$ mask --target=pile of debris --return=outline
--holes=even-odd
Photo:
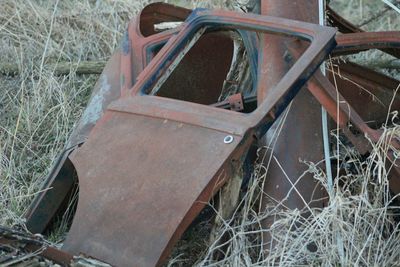
[[[177,241],[217,193],[218,211],[210,237],[220,245],[220,254],[224,253],[224,243],[227,236],[217,237],[216,231],[237,208],[241,195],[251,183],[258,147],[277,147],[263,164],[268,165],[268,177],[262,187],[260,212],[273,207],[276,202],[288,209],[301,209],[311,201],[313,207],[323,208],[329,201],[334,185],[330,156],[327,113],[346,138],[362,156],[371,153],[374,144],[381,142],[387,147],[386,162],[390,177],[388,186],[394,194],[400,193],[398,160],[399,140],[385,136],[381,126],[388,124],[387,113],[399,110],[400,98],[395,94],[399,81],[358,65],[340,60],[341,56],[377,48],[399,59],[400,32],[365,33],[327,8],[331,28],[318,23],[318,1],[305,1],[298,7],[288,0],[275,3],[264,1],[256,8],[262,15],[203,9],[190,10],[162,3],[149,4],[129,25],[119,49],[106,64],[85,111],[45,183],[26,214],[27,228],[34,233],[46,233],[60,214],[74,212],[69,233],[61,250],[52,248],[41,239],[8,229],[2,230],[0,242],[8,254],[0,263],[25,262],[25,256],[20,251],[30,252],[35,264],[48,264],[47,259],[63,265],[100,264],[95,258],[116,266],[160,266],[165,262]],[[314,179],[297,180],[305,170],[298,160],[300,153],[308,161],[317,161],[326,153],[327,191]],[[265,232],[262,236],[265,251],[274,249],[273,238]],[[260,223],[266,228],[273,226],[274,218],[267,217]],[[331,59],[327,74],[319,69],[326,59]],[[284,127],[278,126],[283,114],[288,122]],[[279,140],[270,134],[283,131]],[[338,177],[342,167],[337,161]],[[71,255],[89,255],[76,258]],[[285,113],[289,106],[292,112]],[[320,105],[324,108],[321,116]]]

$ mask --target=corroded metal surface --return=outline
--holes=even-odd
[[[122,43],[121,48],[110,58],[92,92],[91,97],[83,114],[71,134],[65,148],[61,153],[51,170],[42,187],[43,190],[36,196],[25,215],[27,221],[26,225],[31,232],[38,233],[42,233],[56,215],[60,208],[67,199],[69,194],[77,181],[75,177],[75,169],[69,159],[69,155],[73,151],[80,145],[85,142],[94,126],[103,114],[108,104],[117,99],[127,90],[133,85],[138,75],[143,69],[159,45],[164,44],[174,31],[172,31],[155,34],[152,31],[154,23],[177,20],[184,20],[190,12],[188,9],[178,7],[162,3],[155,3],[148,6],[142,10],[137,19],[133,19],[129,25],[125,38]],[[132,44],[132,40],[136,40]]]
[[[377,38],[379,36],[374,33],[367,33],[367,34],[361,29],[345,19],[338,14],[332,9],[328,6],[326,7],[327,15],[327,19],[332,26],[337,27],[340,32],[343,33],[364,33],[364,34],[359,36],[363,36],[362,38],[366,40],[367,39],[373,37]],[[400,57],[400,51],[389,46],[385,47],[387,48],[376,47],[376,49],[380,49],[385,52],[398,58]],[[381,36],[388,34],[386,33],[392,34],[394,33],[386,32],[380,32]],[[347,39],[352,39],[351,35],[347,36],[341,36],[339,37],[344,37]],[[360,52],[363,49],[359,49]]]
[[[135,20],[131,21],[119,51],[110,59],[93,92],[87,108],[70,138],[67,146],[46,181],[44,188],[52,188],[38,195],[27,214],[27,225],[33,232],[42,232],[61,208],[73,185],[79,180],[80,191],[77,212],[63,249],[73,254],[85,253],[118,266],[152,266],[162,264],[175,243],[211,197],[243,165],[249,146],[262,139],[296,95],[276,147],[274,157],[264,189],[267,194],[278,201],[284,199],[288,208],[300,208],[308,201],[322,197],[324,192],[318,189],[310,177],[305,177],[297,186],[300,195],[286,195],[304,170],[298,160],[318,161],[322,156],[322,142],[320,134],[320,102],[362,154],[370,149],[365,137],[353,133],[348,127],[350,123],[374,142],[380,138],[379,124],[383,122],[390,103],[393,111],[400,107],[400,97],[391,98],[398,81],[351,63],[334,62],[330,79],[340,72],[335,81],[339,92],[327,78],[318,73],[309,78],[330,52],[331,57],[377,48],[397,56],[400,33],[354,33],[336,36],[333,28],[263,15],[271,14],[293,19],[317,21],[317,1],[298,1],[262,1],[262,16],[220,11],[197,10],[190,14],[189,10],[160,3],[147,6]],[[220,93],[231,66],[234,50],[234,40],[238,36],[243,39],[244,47],[248,53],[252,87],[249,91],[257,94],[233,94],[220,101]],[[178,22],[178,27],[157,33],[154,26],[157,22]],[[337,16],[335,19],[345,31],[358,31]],[[400,183],[393,178],[390,185],[393,191],[400,192]],[[393,140],[390,144],[397,149],[400,145]],[[308,80],[308,90],[300,90]],[[391,161],[396,160],[393,153],[388,156]],[[367,101],[370,105],[369,109],[363,108]],[[321,201],[313,204],[321,207]],[[260,43],[255,37],[262,36]]]
[[[118,69],[120,62],[120,56],[118,51],[108,62],[95,87],[88,105],[79,121],[71,134],[68,142],[58,159],[55,163],[43,186],[44,191],[37,195],[26,214],[27,221],[26,225],[31,232],[38,233],[43,232],[67,197],[76,182],[75,176],[75,170],[69,159],[69,155],[77,146],[85,141],[96,122],[102,115],[107,105],[113,100],[120,96],[119,75],[113,70]]]
[[[330,79],[334,81],[335,86],[329,82],[327,78],[317,74],[310,80],[309,85],[310,90],[313,94],[324,107],[354,145],[360,153],[364,154],[371,149],[371,142],[376,143],[379,141],[383,132],[380,128],[388,121],[388,114],[394,111],[398,111],[400,107],[400,97],[394,93],[400,85],[399,81],[355,64],[338,62],[330,74]],[[356,53],[363,50],[377,48],[385,50],[390,49],[396,49],[392,51],[399,51],[400,45],[400,32],[382,32],[380,33],[363,33],[340,35],[336,37],[337,42],[337,46],[332,54],[335,55],[343,53]],[[400,186],[399,175],[400,171],[398,161],[394,151],[400,149],[400,142],[395,138],[387,140],[390,149],[387,154],[390,164],[394,163],[392,170],[389,176],[389,181],[390,189],[397,195],[400,191]],[[353,135],[354,129],[349,129],[349,126],[355,127],[363,135]],[[368,102],[368,108],[365,107]]]
[[[281,208],[301,209],[307,205],[315,207],[322,207],[322,200],[326,193],[318,184],[311,174],[306,174],[299,180],[308,167],[299,160],[319,162],[323,156],[321,117],[321,106],[304,87],[292,103],[282,126],[277,122],[261,141],[260,145],[265,146],[270,149],[264,159],[263,164],[268,167],[266,179],[264,183],[263,210],[267,207],[277,207],[282,200]],[[260,50],[260,59],[264,72],[259,72],[259,77],[263,82],[263,86],[259,88],[259,101],[268,95],[275,82],[291,67],[291,63],[283,60],[290,49],[301,52],[307,47],[306,43],[296,43],[290,42],[279,36],[267,36],[262,39]],[[285,0],[281,1],[269,0],[262,0],[261,5],[262,14],[284,17],[318,24],[318,0]],[[266,231],[263,235],[265,249],[269,250],[275,245]],[[269,228],[276,218],[267,218],[263,223],[263,227]]]
[[[269,167],[264,187],[267,197],[264,205],[278,203],[284,199],[285,208],[302,208],[307,204],[321,206],[321,202],[309,202],[313,199],[321,198],[321,193],[313,183],[311,177],[303,177],[301,181],[297,183],[297,179],[305,170],[307,166],[301,166],[299,159],[316,162],[322,158],[322,144],[319,106],[309,93],[303,92],[297,96],[283,126],[276,145],[271,141],[275,132],[271,131],[263,144],[275,147],[272,161],[264,163]],[[386,119],[390,103],[392,110],[399,110],[399,97],[392,94],[400,82],[355,64],[335,61],[330,75],[332,83],[335,75],[335,83],[339,91],[344,97],[339,94],[340,104],[339,112],[341,116],[337,116],[337,91],[328,80],[320,75],[310,81],[307,88],[314,96],[328,111],[332,118],[338,121],[339,125],[360,152],[365,154],[370,148],[370,143],[362,136],[355,136],[348,128],[348,123],[352,122],[363,133],[376,142],[380,136],[380,131],[374,130],[365,122],[375,122],[375,127],[379,127]],[[399,32],[371,33],[364,33],[329,9],[332,24],[344,32],[350,32],[336,37],[338,44],[331,56],[351,54],[373,48],[379,49],[398,57],[399,37]],[[282,54],[295,51],[300,54],[298,47],[288,45],[283,38],[277,37],[266,38],[260,47],[261,58],[267,67],[267,73],[259,73],[259,79],[263,79],[267,83],[259,95],[259,99],[268,94],[268,90],[273,82],[287,69],[286,62],[282,58]],[[262,12],[286,17],[318,21],[316,16],[318,10],[317,1],[262,1]],[[392,177],[390,185],[394,193],[399,191],[399,183],[396,178]],[[269,242],[269,236],[265,233],[266,249],[274,245]],[[273,222],[273,218],[265,220],[264,226],[268,228]],[[394,160],[391,152],[389,152],[390,161]],[[393,139],[392,146],[397,146]],[[368,103],[368,110],[364,107]],[[295,183],[296,190],[292,190]]]
[[[139,76],[129,95],[113,102],[92,131],[87,142],[72,154],[72,160],[77,169],[80,185],[80,196],[76,214],[64,248],[72,253],[82,252],[105,260],[118,266],[159,266],[168,255],[174,244],[183,232],[217,190],[224,184],[243,163],[245,153],[256,138],[262,136],[291,100],[334,45],[334,29],[274,17],[247,15],[229,12],[200,10],[193,14],[176,36],[172,37]],[[310,41],[310,45],[303,55],[269,94],[256,110],[247,115],[240,113],[178,100],[158,97],[156,88],[162,88],[159,81],[166,81],[173,68],[179,65],[182,53],[200,30],[212,25],[215,32],[217,28],[251,30],[292,36]],[[191,90],[183,86],[182,91]],[[226,142],[227,135],[231,141]],[[147,95],[150,91],[155,95]]]

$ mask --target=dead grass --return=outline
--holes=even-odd
[[[2,1],[0,12],[0,44],[2,57],[0,64],[17,63],[19,67],[19,74],[15,76],[0,75],[0,185],[0,224],[5,225],[23,224],[22,215],[43,181],[57,155],[64,145],[74,124],[80,116],[96,80],[97,75],[76,75],[73,68],[67,76],[57,76],[50,67],[59,62],[78,62],[82,60],[107,60],[117,47],[128,20],[138,12],[146,2],[145,1],[132,3],[118,1]]]
[[[230,221],[221,229],[221,236],[230,236],[229,240],[221,244],[216,242],[209,247],[204,257],[198,262],[198,266],[297,266],[301,265],[336,266],[397,266],[400,262],[400,231],[398,222],[399,210],[398,202],[388,189],[387,170],[384,166],[388,148],[383,141],[398,136],[400,127],[398,125],[386,130],[385,135],[379,143],[374,146],[374,150],[367,159],[363,159],[355,151],[340,142],[340,155],[343,173],[335,179],[335,186],[328,205],[322,209],[306,207],[302,210],[291,210],[285,209],[282,203],[269,207],[264,211],[259,211],[260,201],[259,195],[263,194],[260,187],[266,177],[267,170],[263,166],[258,165],[248,192],[242,200],[241,207]],[[316,163],[304,162],[309,166],[308,170],[327,190],[326,175],[322,169],[322,162]],[[261,227],[261,221],[271,217],[278,218],[268,230]],[[272,236],[273,246],[265,244],[261,236],[267,232]],[[215,260],[215,255],[221,252],[222,247],[226,254],[222,259]],[[304,219],[304,214],[308,214],[308,220]],[[265,252],[265,245],[269,252]]]
[[[107,60],[117,46],[127,23],[148,1],[109,0],[105,1],[78,0],[64,1],[2,0],[0,12],[0,64],[17,63],[20,71],[16,76],[0,76],[0,225],[23,225],[23,214],[43,181],[57,155],[65,143],[74,124],[80,116],[96,80],[97,75],[76,75],[74,68],[67,76],[57,76],[49,66],[65,61],[74,62],[85,60]],[[335,189],[328,206],[323,209],[288,210],[272,207],[262,212],[259,208],[259,197],[262,193],[260,185],[266,176],[267,169],[261,165],[257,165],[248,190],[235,214],[220,230],[220,235],[229,237],[225,244],[225,256],[219,259],[221,244],[216,242],[207,248],[207,227],[201,227],[187,233],[189,239],[182,244],[188,248],[174,255],[170,262],[170,266],[186,266],[194,262],[199,266],[273,266],[304,265],[343,266],[352,265],[375,266],[400,265],[400,256],[397,218],[398,214],[397,205],[387,187],[387,170],[384,165],[387,148],[381,143],[376,145],[372,154],[365,160],[352,149],[341,143],[338,152],[331,157],[340,157],[345,172],[336,179]],[[361,24],[385,7],[379,0],[343,1],[331,1],[332,6],[355,24]],[[399,15],[390,9],[375,20],[364,26],[366,30],[400,30]],[[246,1],[221,0],[205,1],[169,0],[173,3],[188,6],[240,8]],[[321,163],[306,163],[316,179],[326,186],[326,179]],[[273,238],[275,246],[267,255],[262,247],[264,243],[262,236],[263,232],[269,232]],[[261,229],[260,221],[269,216],[279,217],[270,229]],[[364,64],[371,64],[373,58],[381,58],[380,54],[368,54],[354,58]],[[391,124],[386,130],[386,138],[400,135],[400,126]],[[56,233],[51,239],[58,242],[63,233]],[[310,214],[309,220],[304,220],[301,215],[306,212]],[[399,72],[390,71],[393,76]]]

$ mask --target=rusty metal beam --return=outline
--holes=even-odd
[[[315,162],[320,161],[323,156],[323,147],[321,125],[321,109],[320,105],[307,90],[302,90],[294,100],[275,145],[273,152],[266,157],[264,164],[269,166],[264,186],[263,210],[269,205],[275,205],[284,200],[282,207],[302,209],[308,202],[311,206],[322,207],[322,201],[313,201],[325,197],[325,191],[316,183],[311,174],[306,175],[297,183],[297,179],[307,170],[307,166],[300,162],[299,159]],[[266,97],[274,84],[290,67],[283,59],[289,48],[293,48],[297,50],[304,50],[305,43],[298,45],[285,42],[284,38],[267,36],[262,40],[260,48],[260,68],[266,72],[259,71],[259,78],[262,84],[258,93],[260,101]],[[269,0],[262,0],[261,5],[262,14],[282,17],[314,23],[318,23],[318,0],[285,0],[281,1]],[[271,147],[275,141],[272,135],[278,127],[277,123],[265,137],[260,145]],[[274,246],[268,234],[264,234],[265,249],[268,250]],[[269,218],[263,222],[263,227],[269,228],[275,218]],[[294,183],[299,194],[293,188]],[[302,202],[303,198],[307,203]]]
[[[365,31],[358,27],[353,24],[341,16],[328,6],[326,7],[327,13],[327,18],[331,25],[338,28],[338,30],[342,33],[365,33]],[[380,47],[376,47],[376,49],[380,49],[385,52],[395,57],[399,58],[400,56],[400,51],[392,48],[390,47],[382,49]],[[347,38],[349,37],[344,37]],[[362,50],[361,48],[360,51]]]
[[[341,34],[336,37],[337,45],[331,56],[336,56],[348,54],[355,54],[353,53],[371,49],[379,49],[386,52],[391,52],[392,55],[400,59],[400,53],[398,49],[400,47],[399,42],[400,36],[400,32],[396,31],[389,31],[385,32],[367,32],[357,33]]]

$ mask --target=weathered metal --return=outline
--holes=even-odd
[[[119,73],[115,70],[119,68],[120,62],[120,56],[118,51],[109,61],[95,86],[88,104],[82,116],[78,122],[70,136],[65,148],[53,166],[42,187],[41,191],[34,200],[25,215],[27,221],[26,225],[29,230],[35,233],[42,233],[53,219],[63,202],[67,200],[69,193],[77,182],[76,177],[75,170],[69,158],[70,153],[73,151],[86,140],[90,132],[97,121],[102,115],[106,107],[112,100],[117,99],[120,95],[120,80]]]
[[[158,33],[154,31],[154,25],[161,22],[176,21],[183,21],[190,14],[190,10],[163,3],[154,3],[145,7],[138,16],[129,23],[128,28],[122,42],[121,48],[109,60],[94,89],[90,100],[81,118],[78,122],[70,136],[69,140],[43,185],[43,189],[34,200],[26,213],[27,226],[30,231],[37,233],[42,233],[56,215],[60,213],[60,208],[66,200],[73,187],[77,182],[74,168],[69,159],[69,155],[80,145],[84,143],[96,123],[103,113],[108,104],[120,97],[129,94],[129,90],[134,84],[139,74],[172,35],[178,32],[179,28],[165,31]],[[187,86],[193,87],[193,81],[197,81],[195,87],[200,89],[191,94],[192,98],[198,99],[199,103],[208,104],[207,99],[216,99],[214,88],[220,87],[225,77],[226,72],[233,54],[233,41],[226,35],[209,34],[196,45],[189,57],[176,73],[178,77],[191,77],[187,80]],[[252,45],[252,36],[245,32],[240,32],[245,38],[249,55],[254,54],[255,49]],[[178,94],[172,90],[186,85],[182,84],[168,84],[163,96],[173,96]],[[197,70],[202,70],[202,74],[196,71],[196,75],[187,75]],[[195,62],[203,62],[203,66],[197,66]],[[208,58],[208,62],[199,59],[202,58]],[[204,55],[208,51],[212,51],[206,57]],[[255,73],[251,79],[256,80]],[[215,79],[208,79],[211,75]],[[209,95],[214,92],[214,97]]]
[[[60,208],[64,202],[68,200],[68,195],[78,181],[76,179],[75,169],[68,156],[82,144],[86,141],[92,129],[104,112],[106,108],[112,101],[117,99],[133,85],[138,75],[154,55],[159,47],[165,43],[176,30],[163,32],[155,34],[153,31],[155,23],[168,21],[183,20],[190,14],[190,10],[162,3],[154,3],[145,7],[136,19],[131,20],[121,46],[107,63],[94,88],[86,109],[71,134],[68,141],[44,182],[41,192],[37,195],[25,214],[27,227],[31,232],[38,233],[44,232],[56,215],[60,213]]]
[[[266,178],[263,184],[263,201],[261,209],[266,209],[267,207],[276,208],[280,204],[280,208],[301,209],[307,205],[322,208],[325,191],[310,174],[304,174],[308,167],[299,160],[318,162],[323,158],[323,150],[321,118],[321,109],[320,105],[307,90],[303,89],[296,97],[290,107],[282,125],[276,123],[261,141],[260,145],[268,148],[267,153],[262,160],[267,169]],[[306,43],[295,43],[278,36],[266,36],[262,41],[259,49],[261,69],[258,76],[262,84],[259,88],[259,101],[268,96],[272,87],[290,68],[293,61],[284,60],[290,48],[300,53],[307,47]],[[318,23],[318,0],[285,0],[281,1],[263,0],[261,4],[261,14],[272,15],[314,23]],[[263,235],[264,248],[268,251],[274,247],[273,241],[266,230]],[[264,228],[268,229],[273,223],[276,218],[266,218],[262,223]]]
[[[370,125],[379,128],[386,119],[390,104],[393,98],[392,110],[399,108],[399,95],[395,95],[394,93],[399,83],[399,81],[361,66],[353,63],[334,60],[332,60],[328,74],[330,81],[336,85],[340,93],[350,102],[352,106],[360,115],[365,121],[369,121]],[[365,108],[365,103],[368,103],[368,108]]]
[[[351,105],[360,115],[363,119],[378,128],[385,122],[388,112],[400,109],[400,96],[394,93],[399,84],[399,81],[363,67],[350,63],[337,62],[333,61],[332,74],[336,76],[336,82],[339,91],[348,101]],[[354,53],[368,49],[379,48],[385,49],[389,48],[393,49],[400,48],[400,32],[381,32],[379,33],[363,33],[339,35],[336,38],[338,44],[332,54],[335,55]],[[368,103],[368,109],[365,108],[365,103]]]
[[[317,74],[315,74],[308,84],[309,89],[318,100],[327,110],[331,116],[336,122],[338,127],[342,128],[344,133],[353,144],[362,155],[372,150],[372,143],[376,143],[380,140],[383,133],[383,130],[376,130],[368,126],[365,120],[354,110],[352,106],[329,81],[327,78]],[[389,176],[389,185],[391,190],[397,195],[400,191],[400,182],[398,178],[400,173],[398,158],[395,154],[395,151],[400,149],[400,143],[396,138],[386,139],[388,147],[388,153],[386,154],[389,160],[389,164],[393,164],[390,169],[394,170],[396,173],[391,172]],[[362,134],[354,134],[354,128],[361,132]]]
[[[341,63],[340,70],[336,71],[341,74],[335,80],[336,88],[331,84],[327,78],[317,74],[308,83],[309,89],[312,93],[325,108],[338,125],[344,132],[360,153],[364,154],[372,148],[370,142],[377,143],[381,138],[383,131],[375,128],[380,128],[382,124],[386,123],[391,112],[399,110],[400,106],[400,97],[394,93],[400,85],[398,81],[385,76],[370,70],[363,69],[356,65],[350,65],[347,70]],[[340,35],[336,37],[337,45],[332,54],[336,55],[344,53],[356,53],[363,50],[376,48],[385,49],[400,49],[400,32],[379,32],[377,33],[363,33]],[[400,149],[400,142],[395,138],[387,140],[390,149],[387,154],[389,161],[394,164],[393,169],[398,173],[390,175],[390,189],[396,194],[400,192],[400,181],[397,179],[400,173],[398,161],[394,151]],[[363,134],[359,135],[353,134],[354,129],[349,129],[350,126],[354,127]],[[368,109],[365,108],[365,103],[368,103]],[[367,97],[361,96],[367,92]],[[367,122],[375,127],[369,126]],[[342,96],[342,91],[345,96]]]
[[[240,14],[231,12],[199,10],[192,13],[179,32],[170,39],[139,76],[129,94],[112,103],[94,128],[85,144],[73,152],[71,159],[77,170],[79,179],[80,195],[76,214],[64,248],[72,253],[83,252],[119,266],[149,266],[160,265],[167,257],[175,242],[212,196],[243,163],[245,153],[254,140],[264,135],[270,126],[286,107],[315,69],[334,46],[335,29],[273,17]],[[157,96],[157,90],[163,90],[163,84],[167,83],[173,66],[177,68],[193,39],[198,37],[197,33],[210,26],[214,29],[238,29],[292,36],[310,42],[309,47],[284,77],[270,92],[264,101],[250,115],[184,101]],[[231,142],[225,143],[227,135],[231,138]],[[182,92],[192,89],[181,87]]]
[[[288,115],[276,143],[273,142],[275,132],[271,131],[267,136],[263,144],[269,147],[274,146],[273,159],[268,156],[265,163],[268,167],[267,178],[264,184],[265,199],[264,207],[284,200],[282,207],[287,208],[301,208],[307,205],[321,205],[321,202],[311,200],[321,198],[321,193],[309,177],[303,177],[300,182],[296,181],[305,171],[306,166],[301,167],[298,158],[315,162],[322,158],[322,147],[319,105],[312,102],[313,97],[298,95],[292,105],[292,110]],[[328,80],[319,74],[308,82],[308,89],[314,96],[328,111],[360,152],[364,154],[371,148],[369,141],[363,136],[356,136],[348,128],[350,122],[360,131],[376,142],[382,133],[369,127],[365,121],[374,122],[379,128],[386,118],[391,104],[391,110],[399,110],[399,97],[392,94],[400,82],[355,64],[335,61],[335,66],[329,74],[332,82],[334,75],[339,94]],[[380,49],[395,56],[399,56],[398,32],[372,33],[365,33],[330,10],[328,10],[332,24],[344,32],[358,32],[349,34],[340,34],[335,37],[338,44],[331,56],[351,54],[373,48]],[[267,73],[260,73],[259,78],[265,81],[264,87],[259,95],[259,99],[268,94],[268,86],[276,80],[288,67],[286,62],[282,59],[282,55],[290,51],[300,54],[298,47],[288,44],[282,38],[272,37],[261,43],[260,52],[265,63],[269,68]],[[266,14],[271,14],[293,18],[306,19],[317,21],[317,1],[262,1],[262,11]],[[400,187],[396,177],[392,177],[390,184],[392,190],[397,193]],[[267,231],[264,235],[265,246],[267,250],[273,246]],[[264,221],[264,227],[268,228],[273,223],[274,217]],[[340,104],[339,114],[337,114],[337,98]],[[389,152],[390,161],[394,161],[393,153]],[[396,147],[396,141],[392,139],[392,146]],[[368,102],[368,110],[364,107]],[[292,190],[295,184],[296,190]]]
[[[322,142],[320,132],[320,102],[361,153],[368,151],[368,143],[364,137],[355,135],[348,127],[350,123],[376,143],[382,134],[365,121],[375,120],[377,126],[384,121],[388,103],[396,110],[400,107],[400,97],[391,98],[398,81],[351,63],[336,62],[331,75],[332,80],[335,71],[341,74],[337,80],[338,92],[329,80],[318,72],[309,80],[321,62],[328,57],[354,53],[373,48],[378,48],[396,55],[399,47],[399,33],[354,33],[335,36],[335,30],[328,27],[264,15],[273,14],[294,19],[316,21],[316,1],[292,1],[262,1],[262,16],[222,11],[195,10],[192,14],[189,10],[160,3],[149,5],[129,25],[120,49],[109,61],[93,92],[87,108],[73,132],[65,149],[56,163],[44,186],[47,190],[37,197],[27,213],[27,227],[34,232],[43,232],[60,209],[75,183],[79,182],[79,199],[74,220],[63,249],[73,254],[85,253],[119,266],[148,266],[161,265],[168,256],[174,244],[216,191],[242,167],[250,146],[262,138],[308,80],[308,90],[302,90],[294,101],[274,153],[279,164],[272,163],[264,189],[269,196],[278,200],[286,199],[285,205],[290,208],[300,208],[309,201],[322,198],[324,193],[309,177],[296,184],[299,195],[287,195],[303,170],[297,159],[317,161],[322,157]],[[241,36],[250,61],[249,65],[252,85],[246,92],[233,92],[221,100],[221,89],[226,81],[234,53],[234,39]],[[154,25],[159,22],[181,22],[177,28],[156,32]],[[391,182],[392,191],[400,192],[400,182]],[[365,94],[364,89],[380,100],[373,103],[370,94]],[[345,23],[344,30],[357,31]],[[364,108],[365,102],[371,103],[369,110]],[[396,160],[392,152],[388,159]],[[390,145],[399,148],[394,140]],[[321,207],[321,202],[317,201],[313,204]]]
[[[336,13],[333,9],[328,6],[326,6],[327,16],[327,18],[331,25],[338,28],[339,32],[344,33],[365,33],[365,31],[358,27],[353,24]],[[385,48],[375,47],[376,49],[380,49],[385,52],[398,58],[400,57],[400,53],[398,49],[394,49],[389,46],[389,47]],[[374,33],[369,33],[362,38],[368,38],[372,37],[376,34]],[[380,34],[387,34],[384,32],[380,32]],[[344,37],[349,39],[353,37],[351,37]],[[358,50],[362,52],[362,49]],[[366,36],[370,35],[370,37]]]

